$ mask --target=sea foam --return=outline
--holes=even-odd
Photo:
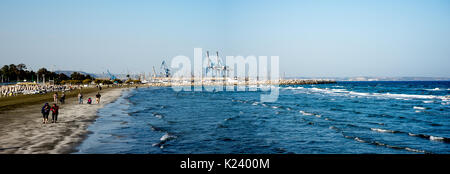
[[[414,106],[413,109],[420,110],[425,110],[427,108],[424,107]]]
[[[391,130],[382,129],[376,128],[371,128],[372,132],[373,131],[384,133],[395,133],[395,131]]]

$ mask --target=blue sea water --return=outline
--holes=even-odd
[[[78,148],[78,153],[149,153],[153,154],[180,153],[237,153],[282,154],[286,153],[307,154],[351,154],[374,153],[378,154],[429,153],[450,153],[450,82],[339,82],[335,84],[279,86],[279,99],[274,103],[260,103],[260,95],[268,92],[254,91],[227,91],[205,92],[197,91],[175,92],[171,87],[156,87],[133,89],[124,92],[119,99],[99,110],[99,117],[88,129],[91,133]]]

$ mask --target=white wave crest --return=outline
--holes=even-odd
[[[338,93],[346,93],[349,92],[345,89],[331,89],[333,92]]]
[[[164,134],[160,139],[160,141],[164,142],[162,141],[167,141],[173,139],[175,139],[177,137],[168,133]]]
[[[431,136],[428,138],[433,141],[441,141],[445,139],[443,137]]]
[[[397,94],[385,93],[379,94],[381,93],[375,93],[375,95],[378,95],[388,97],[401,98],[401,99],[405,98],[409,98],[424,99],[443,99],[443,97],[442,96],[428,95],[423,95],[407,94]]]
[[[420,110],[425,110],[427,108],[424,107],[414,106],[413,109]]]
[[[392,130],[388,130],[376,128],[371,128],[372,132],[373,131],[384,133],[394,133],[396,132]]]
[[[449,99],[450,99],[450,96],[446,96],[428,95],[408,94],[402,94],[382,93],[369,93],[363,92],[349,91],[345,89],[338,89],[322,88],[318,88],[314,87],[312,88],[302,88],[300,89],[305,89],[313,92],[317,92],[329,94],[340,95],[348,95],[351,97],[357,96],[374,97],[382,97],[398,99],[404,100],[417,99],[439,99],[445,101]],[[295,88],[289,88],[288,86],[288,89],[297,89]]]
[[[367,142],[363,140],[358,137],[355,137],[354,139],[359,142],[363,143]]]
[[[287,87],[282,89],[286,90],[293,90],[304,89],[304,87]]]
[[[420,150],[414,149],[406,147],[405,150],[413,152],[424,153],[426,152],[422,150]]]
[[[299,111],[302,115],[309,116],[314,115],[314,114],[303,111]]]

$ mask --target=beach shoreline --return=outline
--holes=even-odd
[[[123,88],[113,88],[101,91],[100,92],[102,95],[100,104],[93,104],[89,105],[85,103],[89,97],[95,99],[95,93],[85,94],[84,98],[85,104],[77,104],[77,98],[71,98],[66,100],[66,104],[60,106],[60,112],[58,118],[58,123],[43,124],[40,109],[44,103],[40,104],[26,106],[5,112],[0,115],[0,154],[63,154],[74,153],[75,149],[87,136],[89,132],[87,128],[97,117],[98,110],[102,108],[109,103],[113,102],[122,95]]]

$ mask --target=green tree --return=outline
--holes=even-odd
[[[63,81],[65,80],[69,80],[70,78],[66,75],[63,73],[59,73],[61,74],[57,74],[55,80],[55,82],[59,84]]]
[[[103,80],[102,83],[105,84],[112,84],[114,83],[110,80]]]
[[[27,68],[25,64],[21,63],[22,64],[17,65],[17,69],[20,71],[25,71]]]
[[[90,79],[86,79],[81,82],[84,84],[89,84],[93,81]]]
[[[8,65],[4,65],[0,70],[0,73],[2,77],[3,82],[9,82],[10,73],[9,68],[9,66]]]
[[[98,85],[98,84],[102,83],[102,80],[98,79],[96,79],[95,78],[94,83]]]
[[[19,75],[18,77],[19,71],[16,65],[12,64],[9,65],[9,70],[10,80],[12,79],[16,79],[16,81],[19,81]]]
[[[88,73],[86,76],[85,74],[85,79],[87,79],[94,80],[93,76],[92,78]]]
[[[82,74],[78,72],[73,72],[70,77],[72,80],[84,80],[85,78],[86,77]]]
[[[82,83],[82,81],[80,80],[69,80],[70,84],[78,85]]]
[[[44,77],[47,82],[50,78],[51,76],[50,70],[49,72],[46,68],[42,68],[38,70],[37,73],[39,76],[39,80],[41,83],[44,79]]]

